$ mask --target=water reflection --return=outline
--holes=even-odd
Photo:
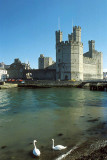
[[[9,146],[5,150],[9,150],[15,152],[10,154],[15,154],[13,153],[17,154],[17,150],[21,150],[25,149],[22,155],[29,152],[34,147],[30,145],[33,139],[37,139],[39,142],[37,146],[47,153],[47,147],[49,150],[52,144],[51,139],[55,138],[56,142],[65,145],[70,146],[75,144],[80,141],[84,140],[87,136],[86,132],[89,128],[94,126],[105,119],[107,115],[106,104],[107,106],[106,92],[92,92],[88,90],[81,89],[61,88],[55,88],[51,89],[23,89],[5,90],[1,90],[0,93],[0,143],[2,147],[4,145]],[[98,119],[93,123],[92,119]],[[3,150],[1,153],[3,154]]]
[[[10,99],[8,98],[9,94],[8,96],[8,92],[5,91],[7,90],[2,90],[4,91],[0,90],[0,109],[6,106],[8,106],[8,105],[10,101]]]

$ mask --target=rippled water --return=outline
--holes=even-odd
[[[29,160],[36,159],[32,155],[33,145],[32,143],[35,138],[38,141],[37,146],[41,151],[41,155],[40,160],[52,160],[54,159],[63,153],[67,151],[60,152],[56,152],[51,150],[52,142],[51,138],[55,138],[55,144],[60,144],[68,146],[68,150],[70,149],[77,144],[80,143],[92,135],[89,135],[88,130],[96,125],[101,122],[106,121],[107,113],[107,102],[106,95],[107,97],[107,92],[99,92],[95,91],[95,92],[88,90],[84,89],[60,88],[36,89],[24,89],[20,88],[18,89],[14,89],[0,90],[0,160],[14,159],[17,160]]]

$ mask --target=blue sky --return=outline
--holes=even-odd
[[[68,34],[72,32],[72,20],[74,25],[81,26],[82,30],[81,37],[84,47],[83,50],[84,52],[88,51],[88,40],[95,40],[96,42],[95,46],[96,50],[103,52],[103,68],[107,70],[107,11],[107,0],[0,0],[0,62],[4,62],[6,64],[12,64],[15,58],[20,58],[21,62],[25,62],[29,61],[32,68],[38,68],[38,58],[42,53],[47,57],[52,57],[54,61],[56,60],[55,43],[55,31],[59,29],[58,26],[58,17],[60,17],[60,28],[63,33],[63,39],[64,41],[68,39]]]

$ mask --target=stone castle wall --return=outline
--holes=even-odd
[[[70,50],[71,52],[70,42],[69,44],[66,40],[66,42],[62,42],[57,44],[56,51],[57,52],[56,59],[56,78],[59,79],[63,79],[61,80],[67,79],[71,79],[71,72],[70,74],[71,66],[71,59]]]
[[[83,80],[83,44],[80,42],[74,42],[72,43],[71,44],[71,79],[79,80]]]
[[[30,70],[24,70],[24,79],[26,79],[26,74],[29,73],[32,75],[32,77],[31,75],[32,79],[37,80],[56,80],[56,70],[54,69],[34,69]]]
[[[84,68],[83,70],[84,80],[93,79],[103,79],[103,60],[102,53],[100,52],[95,51],[97,50],[92,50],[92,54],[90,51],[84,54],[83,63],[84,63],[83,67],[84,65],[83,69]]]
[[[62,33],[61,31],[57,31],[56,34],[56,79],[60,79],[63,80],[67,79],[70,80],[74,79],[78,81],[79,80],[99,79],[101,79],[103,78],[103,60],[102,53],[95,50],[95,41],[93,40],[89,41],[89,51],[84,54],[83,53],[83,44],[81,41],[81,27],[79,27],[75,26],[74,28],[73,26],[73,33],[69,34],[68,37],[68,41],[63,42],[62,39]]]

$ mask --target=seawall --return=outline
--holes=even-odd
[[[21,84],[23,83],[18,84],[18,87],[27,87],[40,88],[44,88],[59,87],[76,87],[82,82],[78,82],[66,81],[51,81],[43,80],[39,80],[37,81],[25,81],[25,83]]]
[[[4,83],[0,85],[0,89],[4,89],[13,88],[17,88],[18,86],[18,84],[6,83]]]
[[[38,80],[34,81],[30,80],[28,81],[27,79],[26,81],[20,82],[14,81],[16,82],[8,82],[7,84],[7,82],[0,85],[0,89],[7,88],[12,88],[21,87],[30,88],[28,87],[33,88],[45,88],[60,87],[70,87],[83,88],[87,88],[94,91],[94,90],[99,91],[107,91],[107,82],[101,81],[103,82],[93,81],[95,82],[90,82],[74,81],[60,81],[44,80]]]

